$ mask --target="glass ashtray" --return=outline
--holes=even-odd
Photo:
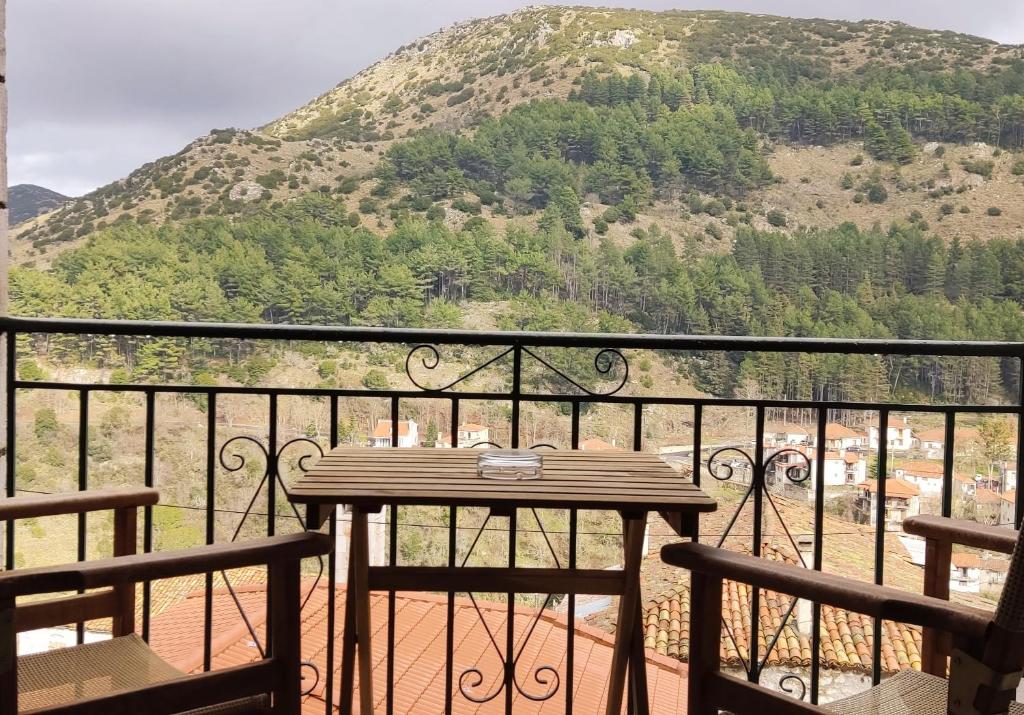
[[[479,477],[487,479],[516,481],[517,480],[533,480],[542,478],[542,456],[536,452],[523,449],[484,450],[477,458],[477,471]]]

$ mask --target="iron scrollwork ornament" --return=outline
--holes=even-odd
[[[307,471],[307,460],[314,456],[324,457],[323,448],[315,441],[306,437],[295,438],[281,445],[273,454],[263,442],[251,436],[239,435],[228,440],[222,445],[217,457],[222,468],[229,473],[238,472],[246,466],[245,456],[236,449],[243,442],[256,446],[264,458],[266,466],[262,477],[232,535],[231,542],[236,541],[265,485],[271,480],[287,495],[287,488],[284,483],[280,467],[282,455],[292,445],[303,443],[315,450],[298,457],[297,466],[303,471]],[[230,581],[226,571],[221,571],[221,575],[239,613],[261,657],[266,657],[265,648],[261,643],[255,629]],[[304,688],[302,694],[309,695],[318,685],[321,677],[319,669],[311,660],[301,661],[300,666],[312,674],[312,684]],[[317,576],[301,604],[301,609],[305,607],[323,577],[324,565],[322,557],[317,557],[319,567]],[[289,502],[295,518],[301,523],[303,518],[295,505]],[[269,505],[267,519],[274,519],[274,505]],[[235,445],[235,451],[229,452],[231,445]]]
[[[621,365],[621,377],[607,390],[592,390],[571,377],[535,352],[523,346],[522,352],[532,358],[586,396],[601,397],[608,397],[616,394],[627,384],[629,375],[629,366],[628,361],[621,351],[613,348],[605,348],[598,351],[595,356],[593,362],[595,371],[598,376],[614,380],[616,365]]]
[[[725,447],[712,452],[707,461],[707,470],[713,478],[722,482],[730,482],[736,473],[737,462],[746,464],[751,476],[748,486],[736,509],[718,542],[718,548],[722,547],[751,497],[755,495],[755,515],[759,512],[762,497],[774,512],[783,531],[804,567],[808,567],[769,490],[766,475],[773,464],[784,458],[786,466],[782,469],[783,478],[796,485],[802,484],[810,478],[812,471],[811,461],[803,451],[790,447],[784,447],[769,455],[760,463],[746,451],[738,447]],[[748,676],[760,676],[797,604],[797,598],[792,598],[775,633],[767,641],[763,657],[757,662],[742,661]],[[794,680],[801,688],[799,699],[803,700],[807,690],[806,685],[800,677],[794,674],[787,674],[780,679],[780,689],[791,694],[795,692]],[[728,622],[723,620],[727,634],[739,648]],[[728,460],[721,459],[726,454],[736,455]],[[759,533],[759,528],[755,526],[755,535]]]
[[[799,700],[804,700],[807,692],[807,685],[799,675],[793,674],[788,674],[781,677],[779,681],[779,686],[782,691],[788,694],[794,694],[796,690],[796,686],[799,685],[799,695],[794,696]],[[791,685],[794,681],[796,685]]]
[[[419,362],[425,370],[431,371],[437,369],[441,362],[441,355],[436,346],[429,344],[418,344],[413,347],[407,355],[405,362],[405,372],[411,383],[421,390],[428,392],[444,392],[451,389],[492,365],[498,362],[513,352],[511,347],[497,354],[468,372],[461,375],[441,386],[433,387],[422,383],[414,377],[413,368],[414,358],[419,357]]]

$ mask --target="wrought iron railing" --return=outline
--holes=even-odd
[[[1018,479],[1024,459],[1024,379],[1024,343],[1001,343],[499,332],[8,318],[0,320],[6,340],[6,495],[20,491],[18,406],[28,391],[60,391],[78,396],[77,488],[90,487],[90,399],[97,391],[140,394],[145,405],[142,485],[154,485],[158,395],[200,396],[206,413],[203,502],[187,506],[203,510],[206,542],[214,542],[218,477],[243,471],[247,461],[236,449],[246,442],[264,460],[231,538],[238,537],[261,497],[266,499],[265,532],[271,536],[283,520],[296,529],[300,515],[279,509],[286,487],[283,463],[286,450],[312,457],[340,441],[339,420],[345,401],[379,397],[387,401],[392,445],[398,445],[402,404],[425,400],[445,401],[453,440],[467,403],[487,402],[508,405],[508,446],[548,446],[559,440],[522,440],[522,408],[527,404],[560,403],[570,422],[567,441],[557,446],[578,448],[581,437],[581,414],[592,404],[616,405],[627,411],[634,451],[644,449],[646,406],[674,406],[690,410],[689,468],[697,485],[704,476],[737,483],[741,502],[717,542],[723,544],[744,508],[753,509],[750,550],[760,554],[765,510],[779,511],[770,486],[774,479],[803,485],[812,471],[824,477],[826,428],[832,414],[853,410],[875,413],[880,436],[886,434],[890,414],[900,412],[941,414],[945,430],[941,514],[952,514],[956,417],[968,414],[1004,414],[1017,416],[1016,455]],[[400,389],[128,383],[116,384],[19,378],[19,336],[87,336],[126,341],[161,337],[213,341],[309,341],[406,346],[405,369],[408,386]],[[630,390],[630,351],[656,351],[667,354],[748,353],[845,354],[998,359],[1016,384],[1018,398],[1009,404],[942,404],[920,402],[678,396]],[[218,443],[218,401],[233,395],[258,396],[267,400],[267,424],[260,437],[235,435]],[[302,436],[285,439],[279,430],[279,402],[286,397],[318,398],[328,403],[330,427],[325,440]],[[768,411],[801,410],[811,418],[817,450],[811,458],[798,449],[766,447],[765,428]],[[709,448],[702,444],[706,412],[719,408],[744,408],[753,426],[753,442]],[[758,640],[759,593],[752,594],[751,635],[744,668],[751,681],[760,679],[778,632],[760,654]],[[884,581],[886,479],[877,480],[873,578],[877,584]],[[442,367],[447,351],[469,348],[491,350],[460,373],[432,382],[427,378]],[[816,703],[819,695],[820,604],[813,604],[809,684],[802,681],[804,694]],[[824,496],[823,478],[813,492],[813,553],[807,568],[822,569]],[[394,708],[395,592],[389,594],[386,713]],[[327,663],[335,664],[335,555],[320,569],[329,580]],[[572,712],[574,695],[574,629],[569,627],[566,638],[566,665],[559,684],[567,712]],[[449,713],[465,674],[453,673],[452,609],[449,601],[445,709]],[[211,667],[212,575],[206,577],[203,667]],[[398,512],[393,507],[388,517],[387,557],[394,566],[400,541]],[[580,517],[574,510],[568,514],[568,564],[576,565]],[[450,507],[448,525],[449,565],[454,565],[458,521],[455,507]],[[142,548],[154,549],[153,508],[145,508]],[[875,453],[878,475],[887,475],[891,451],[881,438]],[[7,524],[4,568],[15,568],[15,531]],[[325,674],[325,708],[330,714],[337,686],[332,666]],[[76,534],[78,559],[86,557],[87,521],[80,515]],[[151,628],[149,584],[143,591],[142,635],[148,638]],[[873,681],[881,678],[881,637],[874,638]],[[501,388],[478,388],[478,380],[488,372],[498,376]],[[1024,509],[1024,494],[1017,488],[1013,519],[1019,526]],[[566,597],[568,623],[576,617],[576,599]],[[509,544],[515,544],[516,518],[509,518]],[[796,691],[790,674],[779,683],[788,692]],[[574,360],[558,359],[559,351],[573,351]],[[795,603],[791,603],[782,623],[792,617]],[[336,536],[336,522],[331,519],[329,529]]]

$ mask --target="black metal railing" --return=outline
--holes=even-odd
[[[611,405],[627,411],[634,451],[644,449],[645,407],[671,406],[690,410],[690,474],[699,486],[704,474],[728,482],[737,461],[747,463],[738,508],[718,541],[722,544],[746,505],[753,507],[751,551],[760,553],[764,511],[776,508],[767,478],[775,462],[794,450],[766,448],[765,427],[768,414],[796,410],[812,416],[815,454],[782,469],[783,478],[795,484],[805,483],[811,471],[820,476],[813,494],[813,555],[807,568],[822,569],[826,425],[832,416],[845,411],[874,412],[878,424],[877,475],[886,476],[891,455],[885,438],[892,413],[930,413],[942,416],[945,431],[941,514],[952,514],[955,424],[959,415],[1002,414],[1017,417],[1016,458],[1018,479],[1024,459],[1024,369],[1024,343],[955,342],[452,331],[339,327],[5,318],[0,323],[6,342],[6,494],[11,497],[25,486],[19,483],[19,403],[31,391],[55,391],[74,394],[78,402],[77,489],[90,487],[90,398],[97,393],[128,393],[141,396],[144,412],[143,462],[139,482],[154,486],[159,396],[186,396],[200,401],[206,415],[202,502],[179,506],[202,510],[205,542],[215,541],[218,514],[225,511],[239,517],[231,538],[238,538],[261,497],[265,500],[265,533],[273,536],[280,523],[300,529],[300,515],[278,507],[285,504],[284,451],[311,457],[340,443],[339,421],[346,401],[384,398],[391,427],[391,446],[398,446],[403,405],[427,400],[444,402],[453,442],[468,403],[502,403],[508,406],[508,445],[579,447],[582,414],[593,405]],[[920,402],[679,396],[630,390],[630,351],[656,351],[663,354],[748,353],[844,354],[998,359],[1015,379],[1017,399],[1009,404],[941,404]],[[148,383],[106,384],[20,378],[18,364],[38,349],[19,337],[94,336],[128,342],[156,338],[214,341],[314,342],[406,346],[404,365],[408,386],[389,389]],[[298,435],[286,439],[280,432],[279,401],[290,397],[315,398],[328,404],[330,426],[325,439]],[[267,425],[258,436],[235,436],[219,442],[221,401],[240,395],[266,399]],[[752,441],[710,449],[702,443],[709,409],[741,408],[751,415]],[[569,419],[568,439],[541,439],[542,445],[521,439],[524,405],[558,402]],[[246,459],[237,451],[244,441],[265,463],[257,470],[247,504],[219,509],[216,489],[223,475],[245,472]],[[328,634],[324,700],[329,714],[337,684],[333,671],[337,661],[334,641],[336,561],[333,553],[322,569],[328,580]],[[876,583],[884,582],[886,478],[877,481],[873,576]],[[758,652],[758,594],[754,592],[746,673],[753,682],[761,678],[774,638],[763,655]],[[447,352],[469,348],[491,351],[455,375],[431,383],[427,376],[440,373]],[[395,592],[388,593],[386,713],[394,708]],[[819,696],[820,604],[813,604],[810,679],[803,689],[814,703]],[[453,671],[453,604],[449,593],[447,613],[445,712],[451,712],[458,673]],[[574,630],[569,627],[561,689],[567,712],[573,712]],[[211,666],[212,574],[206,576],[203,664]],[[399,550],[399,513],[393,506],[388,514],[387,557],[394,566]],[[448,564],[455,565],[459,513],[453,505],[447,515]],[[568,513],[568,564],[575,567],[580,533],[578,513]],[[154,549],[154,510],[148,506],[144,511],[143,550]],[[16,532],[7,524],[4,568],[16,567]],[[874,624],[873,681],[881,678],[881,623]],[[83,514],[77,523],[77,558],[85,559],[88,524]],[[149,584],[143,590],[142,635],[151,635]],[[508,518],[509,557],[515,559],[516,518]],[[1024,513],[1024,494],[1017,488],[1013,514],[1018,526]],[[575,619],[577,600],[570,594],[565,600],[569,623]],[[572,360],[558,359],[559,351],[572,351]],[[779,684],[791,692],[791,674]],[[336,536],[335,520],[327,528]],[[782,622],[792,617],[791,604]]]

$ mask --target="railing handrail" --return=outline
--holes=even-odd
[[[584,333],[555,332],[448,330],[346,326],[84,319],[18,317],[0,317],[0,332],[109,335],[222,339],[283,340],[396,343],[403,344],[439,342],[472,346],[514,346],[648,349],[698,351],[798,352],[816,354],[849,354],[985,357],[1024,357],[1024,342],[912,340],[902,339],[858,339],[660,334]]]

